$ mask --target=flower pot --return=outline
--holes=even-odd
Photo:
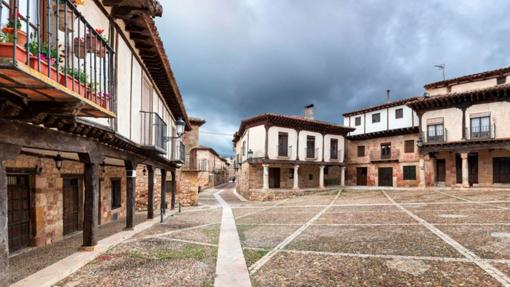
[[[18,31],[17,34],[17,43],[22,47],[26,47],[27,41],[27,34],[23,31]]]
[[[90,47],[89,52],[94,53],[99,57],[101,58],[104,57],[104,48],[101,40],[91,33],[88,33],[85,38],[86,44],[87,42],[87,47]]]
[[[57,82],[60,82],[60,78],[63,77],[62,74],[57,71],[55,67],[50,67],[46,61],[40,60],[40,64],[38,63],[40,59],[36,56],[30,56],[30,64],[29,64],[31,68],[41,73],[46,76],[48,76],[48,75],[49,70],[50,72],[49,78]]]
[[[60,78],[60,84],[77,93],[84,97],[86,96],[85,88],[85,84],[84,83],[80,83],[75,79],[71,76],[70,75],[64,76],[63,74]],[[74,83],[74,88],[73,86]]]
[[[13,59],[14,54],[13,56],[14,48],[13,50],[14,44],[12,43],[0,43],[0,58],[10,58],[12,61]],[[25,63],[27,54],[26,50],[20,46],[20,44],[16,45],[16,61]]]
[[[87,53],[87,52],[85,49],[85,42],[84,40],[79,38],[75,38],[73,42],[73,52],[76,57],[80,59],[84,59]],[[87,50],[89,50],[88,48]]]
[[[73,11],[71,7],[67,7],[67,13],[66,10],[66,4],[64,3],[58,5],[58,10],[57,9],[57,4],[53,3],[53,9],[56,16],[58,11],[58,14],[59,30],[63,32],[67,32],[68,33],[73,32],[74,21],[73,20]],[[76,20],[76,17],[74,17],[74,20]]]

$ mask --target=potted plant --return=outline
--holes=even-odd
[[[15,18],[13,14],[9,19],[7,24],[1,29],[4,36],[4,42],[9,43],[14,43],[14,33],[15,27],[16,25],[17,35],[17,44],[21,46],[21,47],[25,47],[25,46],[27,42],[27,35],[22,29],[21,17],[20,12],[16,13],[16,24],[15,22]]]
[[[105,54],[106,49],[104,44],[102,43],[108,41],[108,39],[103,35],[104,29],[97,28],[95,30],[99,36],[98,38],[96,34],[89,32],[87,33],[85,39],[87,42],[87,46],[90,47],[89,53],[90,52],[95,53],[97,57],[102,58],[106,55]]]
[[[8,58],[12,59],[14,55],[13,56],[14,34],[14,22],[11,18],[6,26],[2,27],[0,35],[0,58]],[[26,44],[26,34],[21,29],[21,23],[18,21],[16,25],[17,27],[17,34],[18,36],[16,48],[16,60],[20,62],[25,62],[26,60],[27,52],[24,48]]]
[[[60,80],[59,73],[55,67],[56,65],[56,60],[58,51],[56,49],[50,48],[48,44],[43,42],[39,44],[34,38],[28,45],[28,50],[30,53],[30,62],[29,64],[31,68],[36,70],[45,75],[49,73],[49,77],[53,80],[59,82]]]
[[[57,3],[53,3],[53,8],[55,16],[58,14],[59,29],[60,31],[69,33],[73,31],[74,22],[77,18],[75,15],[73,18],[73,11],[72,7],[66,7],[68,0],[57,0]],[[69,2],[74,6],[82,5],[84,2],[84,0],[75,0]]]
[[[60,80],[60,84],[75,92],[80,94],[81,96],[86,97],[87,93],[86,92],[86,86],[88,81],[88,77],[84,69],[70,68],[71,67],[66,68],[63,66],[61,70],[63,74]]]

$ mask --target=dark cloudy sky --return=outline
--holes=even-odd
[[[428,1],[408,0],[162,0],[165,14],[157,22],[189,115],[207,119],[207,124],[202,128],[201,143],[213,147],[226,156],[232,153],[231,135],[237,129],[241,119],[265,112],[301,114],[304,104],[315,103],[317,119],[342,123],[341,113],[384,102],[386,89],[391,89],[392,99],[423,95],[423,84],[443,79],[441,73],[432,66],[443,63],[447,65],[447,78],[507,66],[510,61],[510,0],[432,0]]]

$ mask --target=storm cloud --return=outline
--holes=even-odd
[[[508,18],[510,2],[504,0],[426,1],[391,0],[164,0],[164,14],[157,23],[189,114],[206,119],[201,136],[201,143],[216,148],[220,154],[228,155],[232,153],[232,136],[243,118],[266,112],[300,114],[306,104],[315,103],[317,119],[342,123],[341,113],[367,106],[383,103],[386,99],[385,91],[390,88],[392,100],[422,95],[424,84],[442,79],[442,74],[433,65],[447,64],[447,78],[502,67],[509,65],[510,25]]]

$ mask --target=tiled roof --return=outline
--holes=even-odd
[[[438,88],[448,86],[448,85],[457,83],[474,81],[475,80],[480,80],[489,78],[493,78],[497,76],[508,74],[510,73],[510,67],[502,68],[483,72],[459,77],[427,84],[428,85],[424,85],[425,89]]]
[[[346,117],[362,114],[369,112],[375,111],[392,107],[403,105],[405,105],[410,102],[415,100],[419,97],[411,97],[413,98],[408,98],[400,100],[390,102],[378,105],[349,112],[344,113],[343,116]]]

